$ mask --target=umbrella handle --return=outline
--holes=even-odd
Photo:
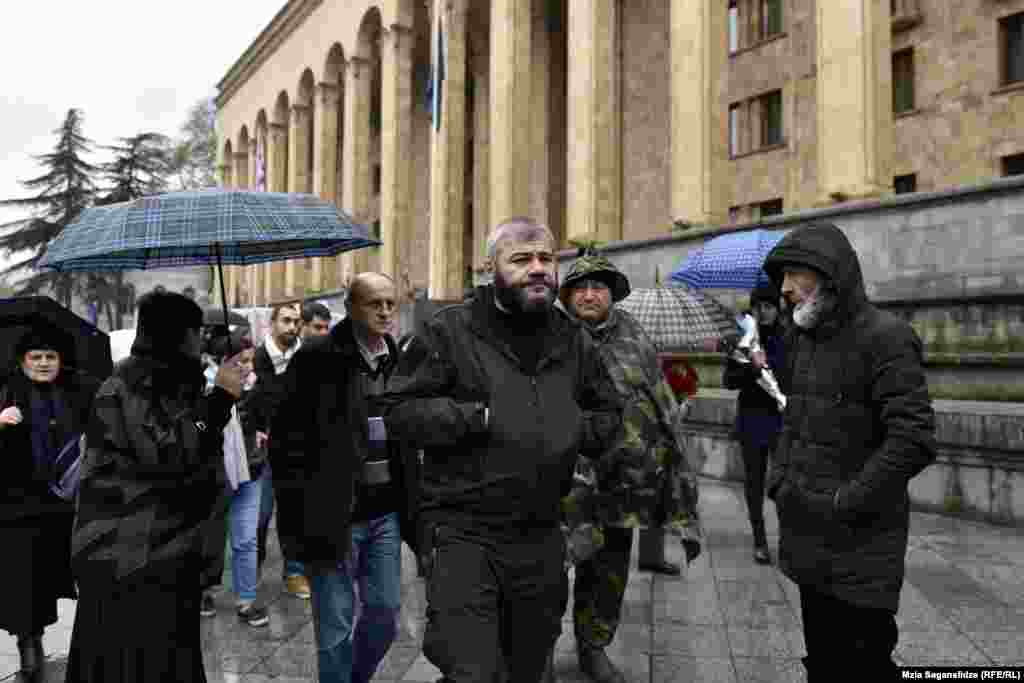
[[[222,302],[222,307],[224,315],[224,323],[226,328],[230,329],[227,304],[222,262],[221,246],[219,242],[215,242],[214,245],[216,260],[217,273]],[[233,353],[231,346],[230,332],[227,341],[227,353],[225,358],[231,357]]]

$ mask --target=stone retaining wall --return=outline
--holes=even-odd
[[[1024,524],[1024,404],[988,403],[969,401],[935,401],[939,454],[937,461],[911,481],[910,492],[913,506],[918,509],[1013,525]],[[686,424],[685,437],[691,458],[705,476],[729,480],[743,479],[743,465],[738,443],[732,438],[736,391],[703,389],[691,403]]]

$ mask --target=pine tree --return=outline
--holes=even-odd
[[[91,152],[91,141],[82,134],[83,117],[79,109],[70,109],[61,127],[53,132],[59,137],[53,152],[34,157],[46,170],[45,174],[21,183],[24,188],[37,194],[26,198],[0,200],[0,207],[5,206],[30,210],[35,215],[16,229],[0,236],[0,248],[9,256],[32,252],[4,270],[0,275],[21,274],[25,268],[33,268],[45,252],[46,245],[68,225],[92,202],[96,192],[93,176],[100,170],[84,160],[83,156]],[[34,274],[17,285],[18,294],[34,294],[49,288],[60,302],[69,307],[79,279],[74,274],[44,272]]]
[[[129,201],[143,197],[164,192],[167,188],[168,177],[172,171],[171,164],[172,152],[170,139],[158,133],[148,132],[117,140],[118,144],[102,147],[113,154],[113,160],[100,166],[106,186],[106,194],[95,201],[98,206]],[[105,312],[111,329],[122,329],[124,315],[134,309],[134,287],[124,281],[123,273],[116,272],[108,276],[98,273],[88,275],[86,289],[90,299],[96,303],[97,309]]]

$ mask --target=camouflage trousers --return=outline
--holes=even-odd
[[[603,530],[604,544],[592,557],[576,565],[573,592],[574,601],[573,612],[574,630],[578,645],[598,649],[606,648],[613,640],[621,619],[621,613],[628,577],[633,536],[633,528],[608,527]],[[660,528],[640,530],[640,563],[657,563],[664,560],[664,531]]]

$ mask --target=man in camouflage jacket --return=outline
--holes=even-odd
[[[688,563],[699,554],[701,535],[698,516],[696,478],[685,457],[679,429],[684,413],[662,373],[653,344],[632,315],[612,305],[630,293],[628,280],[610,261],[590,250],[577,260],[561,288],[561,302],[572,315],[586,324],[597,344],[603,361],[624,403],[623,428],[618,443],[596,463],[580,458],[571,493],[562,500],[569,556],[576,565],[573,617],[581,669],[599,683],[625,680],[603,651],[615,635],[627,581],[634,528],[640,527],[639,568],[677,576],[681,570],[664,559],[665,531],[681,539]]]

